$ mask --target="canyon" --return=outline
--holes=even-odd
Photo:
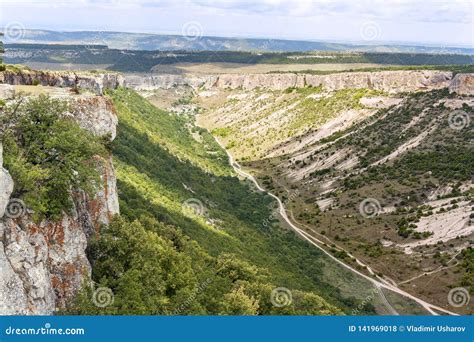
[[[197,108],[205,110],[197,118],[198,124],[210,130],[245,168],[252,171],[265,187],[272,186],[283,202],[294,187],[304,191],[285,205],[298,214],[313,206],[330,215],[340,199],[330,196],[341,190],[340,184],[352,172],[361,172],[360,155],[354,145],[327,152],[332,145],[331,137],[349,131],[385,110],[385,117],[407,104],[407,93],[427,93],[447,90],[439,102],[458,109],[472,102],[474,75],[441,71],[405,71],[347,72],[322,75],[279,73],[275,74],[159,75],[104,73],[85,73],[20,70],[0,72],[0,99],[7,102],[19,91],[40,92],[69,102],[71,111],[65,114],[72,118],[84,129],[113,141],[117,135],[117,113],[111,100],[105,95],[108,89],[132,88],[151,100],[158,90],[172,93],[184,87],[194,94],[191,113]],[[74,194],[74,210],[57,222],[46,220],[36,224],[29,216],[28,209],[11,197],[14,182],[3,166],[0,152],[0,272],[5,276],[0,279],[0,314],[33,314],[48,315],[67,306],[91,273],[91,266],[85,254],[89,238],[119,212],[117,181],[111,154],[107,159],[97,159],[97,167],[101,175],[101,183],[94,199],[81,192]],[[416,148],[432,131],[427,131],[417,141],[405,140],[406,145],[400,144],[399,149],[374,161],[374,165],[391,163],[407,151]],[[384,238],[384,243],[406,248],[415,259],[423,254],[418,250],[426,244],[421,239],[404,245]],[[464,220],[469,210],[467,201],[459,199],[461,208],[453,211],[462,216],[461,233],[472,237],[472,225]],[[423,112],[406,125],[405,129],[425,124]],[[319,113],[320,108],[331,109],[327,117],[304,117],[308,114]],[[465,238],[454,246],[458,253],[470,244]],[[11,211],[19,204],[26,214],[18,217]],[[342,237],[342,232],[324,232],[328,238]],[[431,237],[430,244],[439,243],[438,235],[447,236],[446,231]],[[330,168],[338,174],[330,179],[323,174]],[[348,99],[347,108],[338,107],[338,103]],[[425,219],[420,222],[420,232],[428,224]],[[406,254],[394,256],[397,264]],[[343,212],[344,219],[355,213]],[[382,261],[390,263],[390,258],[384,255]],[[318,198],[307,195],[314,191]],[[321,102],[323,107],[311,107]],[[456,237],[450,234],[447,242]],[[433,265],[424,265],[424,271]],[[377,240],[382,236],[377,230]],[[410,265],[417,262],[410,258]],[[437,301],[436,305],[446,305]],[[304,223],[313,226],[314,222]]]
[[[406,91],[411,91],[437,89],[448,87],[453,79],[453,73],[444,71],[405,71],[358,72],[344,72],[325,75],[297,74],[291,73],[247,74],[225,74],[201,76],[193,75],[125,75],[126,86],[139,90],[149,90],[187,85],[195,89],[234,89],[252,90],[260,88],[271,90],[282,90],[290,88],[319,87],[329,90],[338,90],[348,88],[364,88],[396,93]],[[460,83],[465,84],[468,80],[458,78]]]

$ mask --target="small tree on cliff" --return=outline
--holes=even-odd
[[[34,219],[50,218],[57,219],[64,212],[72,207],[71,192],[80,189],[92,195],[99,180],[95,157],[106,155],[106,150],[102,143],[101,139],[84,130],[74,121],[64,116],[68,109],[67,103],[41,95],[36,98],[6,107],[0,122],[4,132],[1,138],[4,148],[4,163],[15,181],[14,196],[23,199],[29,208],[34,211]]]

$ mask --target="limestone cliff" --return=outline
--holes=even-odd
[[[101,175],[101,180],[95,196],[91,198],[83,190],[73,194],[74,209],[69,213],[64,214],[61,220],[57,221],[44,220],[38,224],[31,220],[29,212],[22,201],[10,197],[13,189],[13,182],[7,170],[3,169],[2,150],[0,145],[0,315],[25,314],[34,314],[45,315],[52,314],[56,309],[65,307],[75,294],[91,271],[90,265],[85,254],[88,238],[103,225],[107,225],[112,217],[119,212],[115,173],[111,156],[105,159],[97,156],[96,163]],[[105,97],[91,94],[79,95],[68,95],[66,91],[58,96],[70,101],[71,112],[67,113],[83,127],[100,136],[105,135],[113,139],[116,131],[117,117],[111,102]]]
[[[365,88],[379,90],[391,93],[397,93],[411,91],[439,89],[448,87],[454,75],[450,72],[421,70],[423,71],[391,71],[369,72],[353,72],[337,73],[326,75],[294,74],[289,73],[283,74],[226,74],[202,76],[178,75],[153,75],[149,76],[129,75],[125,76],[125,85],[138,90],[150,90],[162,88],[171,88],[178,85],[188,85],[195,89],[235,89],[252,90],[258,88],[273,90],[281,90],[294,87],[299,88],[306,86],[321,86],[327,90],[338,90],[348,88]]]
[[[454,92],[460,95],[470,95],[470,96],[474,95],[474,74],[470,73],[472,74],[458,74],[456,75],[451,83],[449,88],[450,92]]]
[[[90,90],[99,95],[103,95],[103,90],[107,88],[114,89],[124,84],[124,79],[120,74],[110,73],[81,73],[77,74],[73,72],[64,72],[42,71],[31,70],[11,71],[6,71],[0,72],[0,83],[15,85],[39,85],[57,87],[77,87]]]

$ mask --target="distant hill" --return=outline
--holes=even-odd
[[[24,64],[34,68],[38,65],[60,66],[69,65],[71,69],[81,65],[88,69],[105,69],[123,72],[149,72],[155,70],[157,66],[166,66],[167,72],[172,72],[172,66],[181,63],[229,63],[250,65],[265,64],[315,64],[356,64],[411,67],[409,66],[435,66],[439,68],[473,65],[474,55],[423,53],[354,52],[329,51],[309,52],[266,52],[244,51],[188,51],[184,50],[162,51],[119,49],[112,49],[103,44],[80,45],[76,44],[17,44],[5,44],[5,62],[11,64]]]
[[[172,35],[137,33],[89,31],[62,32],[42,30],[28,30],[23,31],[20,38],[13,40],[5,36],[5,43],[78,44],[106,45],[110,48],[116,49],[139,50],[163,50],[172,51],[176,50],[215,51],[251,51],[286,52],[291,51],[295,52],[314,51],[353,51],[376,52],[437,53],[474,54],[474,48],[468,48],[437,46],[405,45],[376,43],[362,45],[326,42],[274,39],[234,38],[200,36],[199,30],[193,35]]]

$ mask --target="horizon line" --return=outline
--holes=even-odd
[[[327,43],[344,44],[356,46],[377,46],[381,45],[413,47],[449,48],[474,49],[474,45],[451,45],[448,43],[439,42],[437,43],[417,42],[386,40],[362,41],[338,39],[317,39],[313,40],[308,38],[270,37],[266,36],[248,36],[222,35],[216,34],[218,35],[204,35],[200,38],[216,38],[239,39],[264,40],[275,40],[290,41],[314,43],[322,42],[323,43]],[[167,31],[157,32],[131,31],[104,30],[88,29],[68,29],[64,30],[39,28],[23,28],[28,31],[46,31],[62,33],[87,32],[98,32],[117,33],[136,34],[162,36],[168,35],[171,36],[183,37],[183,35],[174,31],[166,32]],[[2,30],[6,27],[4,26],[0,26]]]

